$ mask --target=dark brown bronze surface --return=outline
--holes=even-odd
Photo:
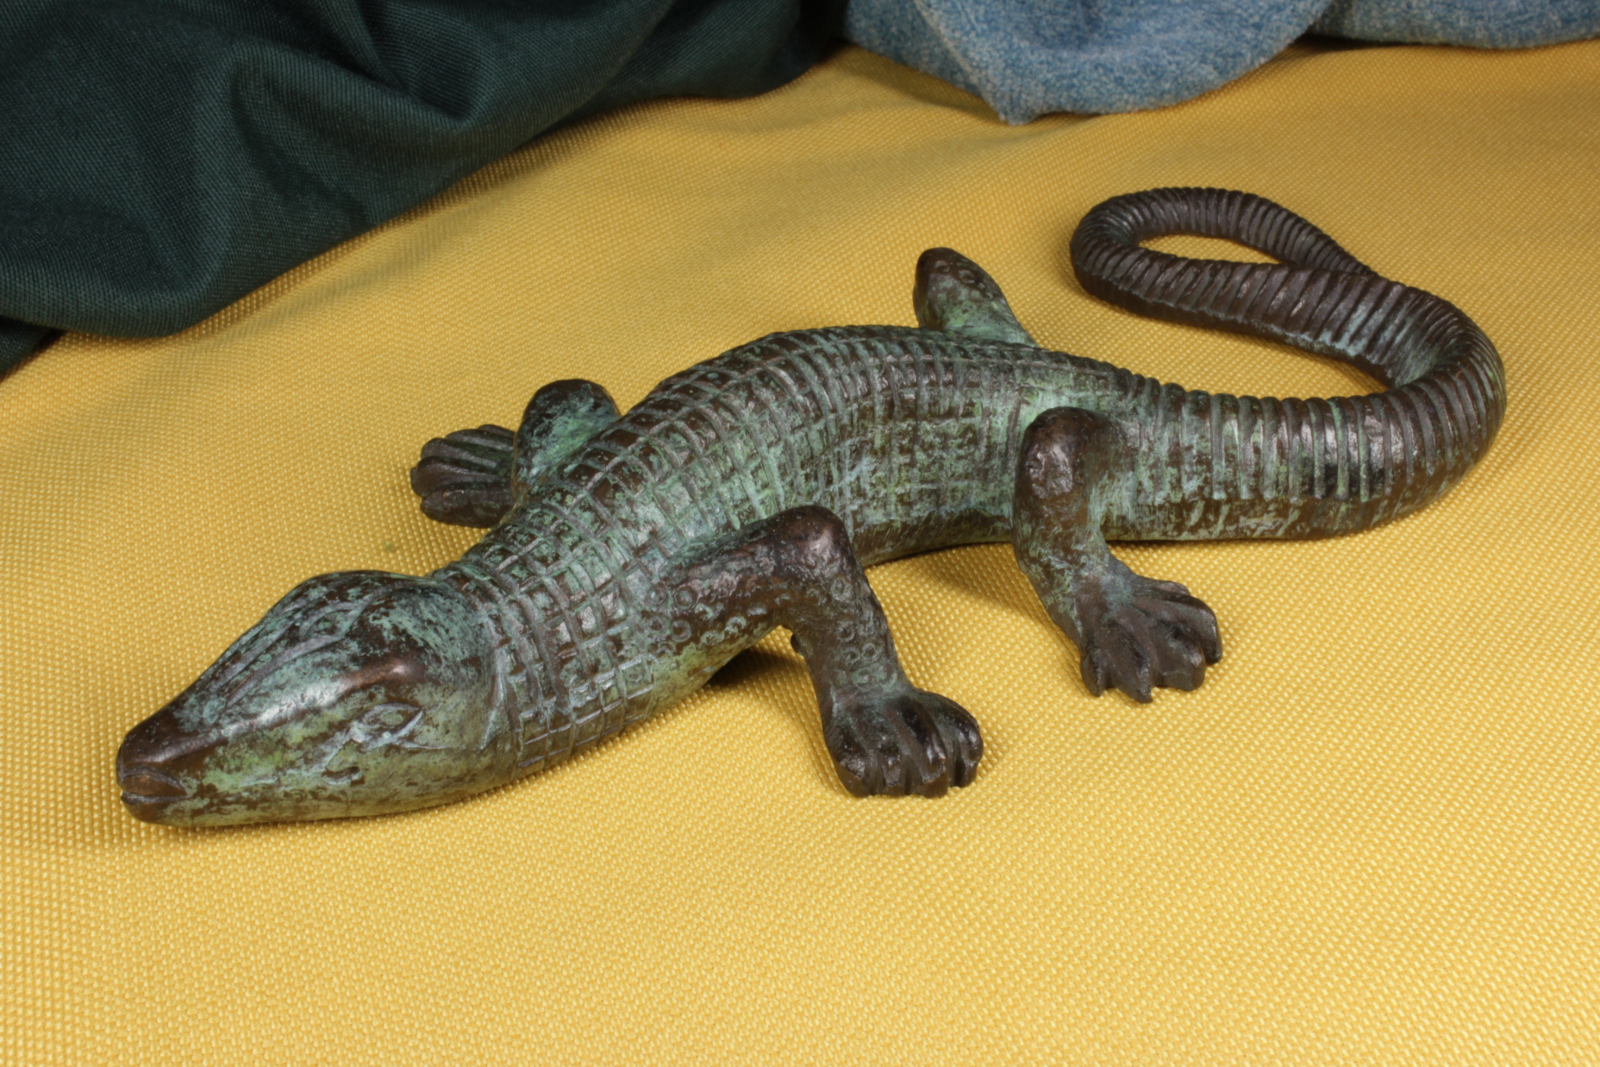
[[[852,793],[936,795],[971,782],[983,749],[975,721],[953,702],[910,685],[862,566],[917,552],[971,542],[1008,540],[1051,616],[1079,647],[1084,684],[1149,700],[1154,687],[1196,688],[1222,652],[1213,613],[1181,586],[1136,575],[1108,552],[1107,539],[1307,538],[1354,532],[1411,512],[1448,490],[1487,449],[1505,413],[1504,371],[1492,345],[1463,313],[1439,298],[1380,278],[1299,217],[1248,194],[1183,188],[1123,196],[1094,208],[1072,238],[1073,265],[1084,289],[1144,314],[1265,336],[1360,366],[1389,387],[1373,396],[1283,400],[1186,391],[1098,362],[1040,349],[1020,326],[991,277],[955,251],[934,248],[919,259],[914,301],[920,327],[846,327],[770,335],[672,376],[624,416],[594,382],[554,382],[532,398],[519,431],[487,426],[428,442],[411,481],[430,517],[492,530],[460,559],[423,578],[361,571],[313,578],[292,592],[171,704],[128,734],[117,759],[126,805],[140,819],[194,825],[384,813],[440,803],[537,771],[685,696],[741,650],[783,625],[808,663],[838,775]],[[1276,265],[1190,260],[1138,247],[1171,232],[1227,237],[1276,257]]]

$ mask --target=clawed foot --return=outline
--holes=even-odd
[[[423,513],[436,521],[475,528],[493,527],[511,506],[511,472],[514,442],[513,432],[500,426],[486,425],[474,430],[460,430],[427,442],[422,448],[420,461],[409,476],[413,490],[420,498]]]
[[[964,787],[972,781],[984,748],[976,721],[967,711],[943,696],[907,686],[888,695],[835,697],[824,737],[842,783],[856,796],[913,794],[932,797],[943,796],[950,787]]]
[[[1096,697],[1108,688],[1118,688],[1140,702],[1150,702],[1153,685],[1192,691],[1203,682],[1206,666],[1220,661],[1222,649],[1214,613],[1182,585],[1130,575],[1126,586],[1110,596],[1096,596],[1091,604],[1080,607],[1083,629],[1081,672],[1084,683]]]

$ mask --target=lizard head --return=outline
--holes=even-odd
[[[437,580],[374,572],[349,572],[315,577],[291,591],[171,703],[128,733],[117,756],[117,774],[126,807],[141,820],[176,825],[215,825],[373,814],[417,808],[476,792],[505,780],[516,755],[503,718],[493,712],[492,640],[471,604],[453,587]]]

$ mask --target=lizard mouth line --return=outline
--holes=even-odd
[[[162,804],[189,798],[190,792],[177,779],[152,767],[135,765],[121,769],[118,775],[119,781],[123,788],[122,798],[125,804]]]
[[[132,807],[160,807],[188,798],[185,796],[157,797],[124,791],[121,795],[121,799],[124,805]]]

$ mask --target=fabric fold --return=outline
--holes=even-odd
[[[248,4],[177,0],[41,0],[0,14],[0,113],[5,115],[6,150],[0,153],[0,342],[0,373],[21,359],[49,330],[62,328],[125,336],[162,335],[191,325],[281,273],[403,211],[561,122],[663,94],[739,96],[762,92],[795,77],[820,57],[837,22],[830,3],[789,0],[614,0],[601,4],[436,3],[425,0],[274,0]]]
[[[1112,5],[1093,0],[1042,0],[1023,4],[1002,0],[851,0],[846,16],[846,35],[858,45],[961,86],[985,99],[1005,122],[1018,125],[1050,112],[1109,113],[1148,109],[1191,98],[1253,70],[1306,31],[1365,40],[1456,44],[1483,47],[1523,47],[1585,38],[1600,33],[1600,0],[1540,0],[1510,5],[1488,0],[1200,0],[1178,4],[1160,0],[1132,0]]]

